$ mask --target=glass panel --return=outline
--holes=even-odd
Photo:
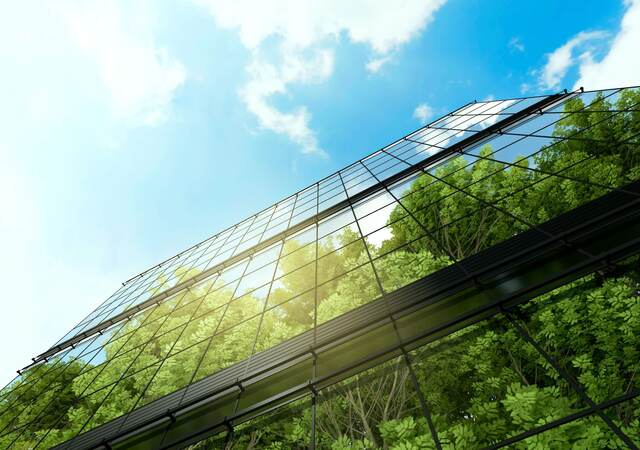
[[[250,273],[256,270],[277,259],[280,253],[282,245],[280,242],[270,247],[253,255],[249,264],[247,268],[247,273]]]
[[[175,345],[171,350],[171,354],[179,352],[214,335],[216,331],[219,327],[219,323],[225,311],[226,307],[224,306],[212,311],[205,315],[201,316],[187,324],[182,334]]]
[[[318,240],[318,249],[319,257],[322,257],[339,249],[355,241],[361,237],[356,223],[352,223],[332,233],[326,235]]]
[[[345,246],[340,249],[318,259],[318,283],[321,284],[334,278],[364,263],[367,259],[366,250],[362,240],[360,239]]]
[[[269,284],[257,290],[243,296],[230,302],[218,329],[221,331],[228,329],[235,325],[259,314],[263,312],[265,303],[269,292]]]
[[[194,381],[195,381],[248,358],[251,354],[258,330],[259,320],[258,316],[213,337],[210,344],[198,369]]]
[[[310,329],[313,325],[315,295],[314,291],[310,291],[292,299],[274,308],[270,309],[265,312],[256,343],[256,352],[262,351],[272,347],[283,341]]]
[[[373,263],[383,288],[386,293],[391,292],[426,276],[451,264],[451,260],[447,257],[434,255],[429,249],[430,240],[426,239],[420,239],[411,244],[389,253],[373,261]],[[384,248],[387,241],[384,241],[381,248]]]
[[[274,281],[272,291],[269,300],[269,307],[274,306],[287,300],[301,293],[314,288],[315,284],[315,269],[316,263],[312,262]]]
[[[276,266],[276,261],[260,268],[253,272],[245,274],[239,284],[236,290],[235,296],[238,297],[259,287],[271,282],[273,278]]]
[[[224,270],[218,281],[215,276],[135,315],[110,329],[29,369],[0,395],[0,447],[21,435],[14,448],[33,448],[45,436],[44,447],[76,434],[89,418],[85,431],[126,411],[139,400],[152,373],[158,373],[139,403],[144,404],[189,382],[204,355],[198,379],[311,328],[316,305],[320,324],[382,295],[392,291],[502,241],[640,177],[638,94],[637,90],[578,93],[569,100],[448,159],[429,165],[427,174],[412,175],[389,189],[416,218],[415,222],[384,190],[321,221],[317,231],[314,225]],[[584,407],[584,402],[537,352],[502,319],[469,328],[413,353],[422,387],[435,412],[434,419],[446,446],[472,448],[476,445],[489,445]],[[321,210],[345,199],[343,181],[351,195],[373,184],[372,172],[383,178],[487,127],[502,119],[502,110],[517,111],[533,99],[473,103],[411,135],[415,142],[402,140],[373,155],[341,171],[296,196],[292,196],[131,280],[64,336],[66,340],[215,265],[269,237],[286,230],[291,216],[298,220],[313,214],[319,201]],[[517,312],[523,326],[558,363],[580,383],[597,404],[638,389],[640,330],[637,325],[637,270],[619,264],[532,301]],[[616,447],[613,437],[603,444],[608,429],[595,428],[595,417],[564,426],[572,440],[565,441],[559,428],[530,438],[517,445]],[[637,440],[637,402],[627,402],[606,411],[628,434]],[[390,448],[423,444],[389,441],[380,427],[370,433],[377,445]],[[348,445],[361,445],[366,429],[357,425]],[[598,438],[591,441],[580,434],[584,423]]]
[[[280,257],[278,265],[277,276],[281,276],[310,263],[315,260],[316,248],[315,242],[301,247],[297,240],[290,240],[285,243],[284,255]]]
[[[206,341],[190,347],[166,359],[158,369],[139,402],[138,407],[148,403],[160,397],[175,391],[189,384],[205,350],[207,342]]]
[[[413,387],[408,370],[402,359],[397,358],[375,369],[369,370],[321,391],[317,409],[317,434],[318,438],[316,448],[321,449],[349,448],[370,449],[426,449],[435,448],[433,439],[421,409],[418,396]]]
[[[377,298],[381,295],[372,267],[370,263],[366,264],[338,278],[318,286],[318,324],[322,323]]]
[[[109,389],[110,392],[101,405],[91,405],[90,409],[98,409],[86,425],[81,431],[84,432],[103,424],[131,410],[137,403],[140,396],[158,368],[157,365],[143,370],[128,378],[122,379],[115,385]]]
[[[468,448],[481,448],[541,425],[579,411],[587,406],[569,386],[532,346],[522,339],[512,325],[501,317],[472,326],[426,346],[411,353],[417,378],[434,421],[438,435],[443,445]]]
[[[347,208],[333,215],[326,219],[322,220],[319,224],[319,236],[323,237],[355,221],[351,208]]]

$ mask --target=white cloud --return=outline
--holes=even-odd
[[[599,31],[584,32],[584,31],[579,33],[563,45],[547,55],[547,62],[540,73],[538,82],[541,89],[548,90],[558,89],[569,68],[578,61],[589,57],[591,50],[585,47],[594,40],[600,40],[607,36],[607,32]],[[577,59],[575,55],[577,50],[583,51]]]
[[[158,125],[166,120],[175,91],[185,82],[186,72],[182,64],[170,56],[164,48],[157,47],[151,34],[152,28],[147,22],[140,27],[139,21],[146,21],[147,10],[138,11],[129,7],[126,16],[120,9],[117,2],[93,2],[85,3],[56,3],[55,10],[65,19],[71,35],[75,42],[98,67],[100,75],[109,94],[109,103],[116,116],[136,125]]]
[[[588,89],[598,89],[636,85],[640,85],[640,52],[639,48],[640,42],[640,0],[628,2],[628,8],[621,22],[621,29],[615,37],[607,54],[599,61],[595,61],[590,54],[586,54],[580,62],[579,73],[579,78],[575,85],[575,88],[582,86]]]
[[[316,135],[309,125],[311,115],[304,106],[287,113],[273,106],[272,96],[286,94],[290,85],[323,81],[333,73],[333,49],[344,35],[352,42],[369,46],[372,56],[364,68],[374,74],[387,62],[394,51],[417,36],[429,24],[437,11],[447,0],[408,0],[391,8],[386,0],[355,0],[346,2],[339,0],[277,0],[269,2],[257,2],[249,0],[193,0],[207,9],[221,28],[237,30],[242,43],[250,51],[251,57],[247,70],[250,79],[241,90],[241,97],[263,128],[286,135],[299,145],[304,153],[326,154],[319,145]],[[272,48],[275,43],[276,56],[270,58],[266,56]]]
[[[423,124],[426,124],[429,119],[434,116],[434,111],[429,105],[425,103],[421,103],[415,108],[412,116]]]
[[[374,58],[367,62],[365,66],[367,72],[374,74],[379,72],[381,68],[391,60],[391,56],[387,55],[382,57]]]
[[[518,37],[515,37],[511,38],[508,44],[509,49],[513,52],[521,52],[521,53],[525,51],[525,47]]]
[[[261,126],[274,132],[284,134],[290,139],[301,147],[303,153],[309,154],[313,153],[326,156],[326,152],[319,147],[316,135],[309,126],[310,115],[305,107],[299,107],[296,111],[289,113],[283,113],[269,103],[269,96],[286,93],[286,85],[295,82],[317,82],[327,78],[333,70],[333,52],[325,49],[316,51],[313,57],[305,59],[300,54],[290,53],[285,55],[282,65],[278,66],[255,58],[247,69],[251,79],[241,91],[241,96],[250,112],[256,116]]]
[[[156,125],[168,116],[177,86],[185,79],[184,68],[156,44],[149,2],[103,3],[24,0],[12,4],[0,17],[0,99],[0,122],[5,125],[0,136],[0,244],[4,256],[0,260],[0,280],[4,315],[0,322],[0,342],[14,342],[1,348],[0,385],[7,381],[34,356],[46,349],[68,331],[135,270],[150,262],[149,249],[141,250],[140,240],[133,237],[141,222],[116,211],[109,202],[121,185],[126,185],[131,173],[109,169],[121,166],[122,156],[114,152],[104,152],[104,136],[117,143],[131,125]],[[109,172],[109,181],[100,183],[102,171]],[[153,164],[153,153],[145,154],[145,162]],[[146,170],[134,164],[138,177]]]

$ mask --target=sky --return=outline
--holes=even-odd
[[[17,370],[54,343],[130,277],[469,101],[551,93],[567,88],[599,89],[640,84],[640,0],[572,0],[556,1],[404,0],[393,5],[387,0],[262,0],[21,1],[4,3],[0,17],[0,294],[0,385],[10,381]]]

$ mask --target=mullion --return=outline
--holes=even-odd
[[[270,297],[278,267],[280,258],[281,258],[284,247],[284,241],[283,239],[279,252],[278,257],[275,264],[269,285],[262,311],[256,331],[255,337],[253,341],[252,348],[243,372],[243,378],[247,375],[250,365],[254,355],[264,316],[268,306]],[[235,405],[233,411],[234,415],[237,411],[237,409],[241,395],[238,395],[236,399]]]
[[[316,220],[314,221],[315,235],[315,239],[314,284],[314,304],[313,327],[313,348],[316,348],[317,344],[317,334],[318,302],[318,260],[319,232],[319,222],[316,215]],[[312,427],[311,450],[316,450],[316,431],[317,409],[317,393],[312,390]],[[317,357],[314,351],[313,355],[312,366],[312,379],[316,379],[318,374]],[[318,191],[316,207],[317,212],[319,213],[319,186]]]
[[[421,153],[426,154],[422,160],[426,159],[429,155],[428,152],[432,149],[437,151],[446,150],[447,147],[440,146],[432,144],[428,144],[415,140],[411,138],[404,138],[403,146],[394,148],[393,151],[384,151],[389,155],[402,156],[410,152],[413,152],[411,156],[415,156]],[[430,150],[417,150],[421,147],[430,147]],[[395,151],[400,148],[403,151]]]
[[[508,104],[506,107],[498,108],[504,104],[509,102],[507,101],[492,101],[488,102],[480,102],[478,107],[471,110],[467,113],[472,117],[461,121],[458,125],[461,125],[473,120],[471,118],[476,118],[482,113],[472,113],[473,111],[480,110],[483,112],[488,111],[495,108],[501,111],[509,107],[519,103],[519,101],[515,101]],[[436,124],[431,125],[429,128],[434,129],[446,129],[450,130],[453,128],[450,126],[461,119],[465,116],[459,115],[443,126],[436,126]],[[470,129],[487,119],[483,119],[466,126],[466,129],[461,131],[471,131]]]
[[[530,229],[534,229],[548,237],[555,239],[559,239],[554,234],[549,232],[535,224],[532,224],[525,220],[516,216],[507,210],[498,206],[494,203],[489,202],[465,190],[456,186],[429,172],[423,169],[423,173],[434,178],[439,181],[444,183],[453,188],[490,207],[498,211],[511,217],[515,220],[524,224]],[[574,250],[588,257],[594,257],[591,253],[577,246]],[[511,193],[507,195],[511,195]]]
[[[514,134],[515,136],[523,138],[512,142],[493,152],[494,153],[519,142],[529,137],[546,137],[544,136],[537,136],[535,133],[539,132],[553,125],[557,125],[561,121],[575,114],[583,114],[589,112],[588,108],[594,104],[606,101],[610,96],[615,95],[618,91],[612,93],[608,96],[596,99],[592,103],[583,106],[580,110],[568,112],[561,112],[561,117],[555,121],[538,128],[529,134]],[[572,136],[576,135],[592,128],[596,125],[617,116],[619,114],[627,110],[620,110],[611,115],[576,132]],[[551,136],[554,139],[566,139],[569,137]],[[531,116],[528,121],[535,121],[535,116]],[[510,134],[507,132],[501,131],[497,134]],[[428,145],[423,142],[415,141],[424,145]],[[557,145],[556,141],[551,145]],[[632,105],[633,106],[638,105],[636,104]]]
[[[28,425],[34,422],[39,419],[42,415],[45,410],[46,412],[47,407],[54,401],[54,398],[52,398],[40,411],[33,420],[27,423],[27,425]],[[90,359],[86,363],[81,371],[78,375],[79,376],[87,372],[84,372],[84,368],[92,361],[99,352],[97,350],[99,349],[96,349]],[[117,335],[117,333],[110,337],[109,341],[108,341],[100,347],[100,352],[107,345],[110,343],[113,336]],[[62,416],[60,416],[56,422],[56,425],[62,418]],[[47,387],[51,385],[55,380],[52,380]],[[19,435],[17,435],[15,439],[17,439],[19,438],[21,434]],[[70,389],[70,386],[63,390],[65,391],[68,389]],[[123,321],[122,326],[123,326],[127,323]],[[18,416],[17,416],[11,421],[15,420]],[[46,433],[44,437],[43,435],[43,438],[46,437]],[[101,370],[102,370],[105,368],[103,367]],[[21,411],[19,414],[20,414],[23,412]],[[47,431],[47,435],[48,433],[50,431]],[[59,375],[59,377],[62,373],[62,372]],[[83,393],[79,394],[82,395],[82,394]],[[129,338],[131,337],[130,335]],[[11,423],[10,421],[9,424]]]
[[[149,367],[152,367],[157,364],[158,366],[141,392],[134,404],[129,411],[135,410],[138,404],[145,394],[148,388],[150,387],[156,376],[168,358],[172,357],[172,350],[180,339],[190,323],[193,321],[196,316],[198,311],[204,302],[208,294],[212,292],[214,283],[211,283],[208,288],[207,292],[201,296],[198,303],[191,314],[188,320],[183,324],[179,326],[182,328],[178,335],[169,349],[164,356],[164,358],[158,363],[154,363]],[[154,340],[155,334],[147,343],[147,345]],[[197,367],[193,367],[194,375],[197,370]],[[119,428],[120,429],[126,423],[126,419]],[[172,332],[175,328],[166,333]],[[97,412],[99,410],[100,406],[96,411]],[[134,363],[132,362],[129,367]],[[141,354],[144,349],[142,349]],[[122,374],[126,373],[126,371]]]
[[[387,158],[382,159],[380,164],[375,165],[371,165],[364,163],[363,164],[369,171],[378,174],[383,173],[391,167],[396,167],[394,166],[399,164],[396,160],[390,157],[385,157]],[[387,155],[389,154],[384,154]]]
[[[444,253],[448,255],[453,265],[457,267],[467,276],[469,276],[469,272],[446,247],[440,241],[436,236],[432,234],[422,222],[418,220],[412,212],[401,202],[389,188],[384,181],[380,181],[386,192],[393,197],[396,202],[404,209],[406,214],[410,217],[420,226],[427,237],[438,245]]]
[[[85,354],[83,349],[80,353],[73,361],[74,362],[91,353],[93,353],[90,358],[86,361],[82,367],[81,371],[79,372],[78,376],[81,375],[86,367],[93,359],[98,353],[96,348],[95,351],[90,352]],[[4,430],[16,419],[33,403],[29,403],[27,404],[23,404],[24,408],[13,417],[0,431],[0,436],[4,435]],[[68,365],[53,379],[45,386],[41,389],[36,397],[38,397],[50,386],[57,381],[60,376],[67,370],[70,365]],[[100,349],[105,347],[117,333],[117,332],[110,337],[109,341],[105,342],[100,348]],[[16,400],[17,401],[26,393],[22,392]],[[43,411],[51,402],[53,399],[43,407]],[[32,423],[33,421],[26,423],[25,427]],[[2,412],[1,416],[10,409],[6,409],[8,410]],[[36,418],[36,419],[40,417],[40,412]]]
[[[477,110],[487,107],[491,102],[475,102],[467,104],[466,106],[457,111],[463,110],[461,111],[467,110],[466,112],[470,114]],[[443,118],[431,123],[422,129],[437,129],[436,125],[443,122],[446,124],[454,120],[456,115],[460,115],[453,112],[444,117]]]
[[[221,306],[225,308],[219,320],[214,331],[211,336],[207,339],[208,341],[202,354],[197,364],[196,365],[190,380],[186,386],[189,386],[193,384],[196,375],[210,347],[213,340],[217,333],[218,329],[223,322],[225,316],[230,304],[234,300],[230,300],[224,305]],[[248,258],[249,260],[245,266],[242,274],[238,281],[243,277],[246,271],[249,266],[252,256]],[[235,297],[237,288],[239,285],[239,281],[234,288],[233,292],[230,298],[232,299]],[[185,389],[178,404],[181,404],[188,389]]]
[[[298,200],[298,194],[296,194],[296,197],[293,203],[293,206],[291,210],[291,214],[288,220],[287,229],[290,227],[291,220],[293,219],[293,212],[295,209],[295,205]],[[283,237],[281,246],[278,257],[275,261],[278,262],[282,254],[284,246],[285,238]],[[262,242],[264,236],[267,230],[267,228],[264,229],[260,237],[259,242]],[[273,284],[273,279],[275,276],[275,270],[277,270],[277,263],[273,273],[271,281]],[[256,268],[254,271],[262,268],[269,264],[273,262],[269,262],[259,268]],[[276,209],[275,208],[268,222],[271,222],[273,215]],[[266,306],[267,301],[264,305]],[[270,287],[269,291],[272,289]],[[254,254],[252,257],[256,255]],[[259,326],[258,329],[259,331]]]
[[[411,358],[406,349],[402,343],[402,339],[398,330],[396,320],[390,315],[398,341],[400,342],[400,349],[402,353],[402,359],[409,373],[414,390],[417,396],[424,416],[427,422],[428,427],[437,450],[442,450],[442,446],[432,419],[431,413],[417,378]]]
[[[447,136],[447,131],[453,131],[449,128],[445,127],[437,127],[430,125],[428,129],[441,131],[438,134],[436,131],[435,135],[429,138],[429,141],[434,141],[438,138],[441,138],[437,142],[436,146],[444,142],[448,142],[452,138],[456,136]],[[414,133],[406,138],[405,140],[415,139],[416,136],[422,136],[421,132],[424,130],[419,130],[418,132]],[[463,124],[472,120],[470,118],[463,121],[462,124]],[[468,128],[462,131],[474,132],[475,131],[469,130]],[[390,154],[390,152],[383,150],[385,153]],[[475,125],[475,122],[468,127]],[[430,143],[426,145],[431,145]]]
[[[599,143],[610,144],[610,141],[587,138],[581,138],[569,136],[561,136],[547,135],[532,133],[520,133],[500,130],[498,134],[503,135],[507,135],[521,137],[536,137],[546,139],[553,139],[563,141],[573,141],[593,143]],[[575,134],[579,134],[590,127],[586,128],[575,133]],[[450,129],[456,131],[465,131],[467,130]],[[547,128],[554,124],[549,124],[543,128]]]
[[[121,345],[111,360],[105,362],[104,366],[96,376],[89,382],[81,395],[89,388],[95,380],[110,363],[121,356],[137,351],[136,355],[121,375],[119,379],[105,387],[111,386],[113,390],[122,379],[129,377],[128,372],[130,367],[135,364],[140,355],[143,353],[147,346],[157,338],[174,330],[168,330],[164,333],[158,334],[163,328],[163,325],[170,319],[174,312],[182,308],[181,303],[190,289],[185,290],[188,291],[181,294],[179,299],[172,309],[165,315],[150,321],[147,320],[149,316],[145,317],[145,319],[136,329],[129,333],[125,343]],[[151,337],[141,344],[133,348],[123,351],[130,339],[134,337],[137,331],[148,324],[154,323],[159,321],[162,320],[162,323],[158,325]],[[95,409],[94,414],[98,411],[104,401],[109,397],[110,393],[104,398],[102,403]],[[84,427],[91,420],[91,416],[85,423]],[[110,341],[104,345],[103,348],[111,342]],[[149,367],[150,367],[158,363],[152,363]],[[127,336],[127,335],[117,337],[119,338]],[[186,324],[180,326],[186,326]],[[146,370],[147,368],[141,370]]]
[[[245,232],[237,239],[237,244],[234,248],[232,254],[233,255],[235,255],[237,250],[242,242],[242,240],[247,234],[252,224],[255,219],[255,216],[252,221],[242,230],[240,230]]]
[[[81,434],[87,425],[104,404],[118,384],[130,376],[126,376],[131,368],[142,354],[143,354],[148,345],[156,339],[158,331],[162,329],[165,322],[169,320],[172,314],[168,314],[162,318],[164,318],[163,322],[155,329],[153,334],[147,341],[140,345],[131,349],[125,351],[120,355],[120,348],[111,360],[106,362],[104,366],[98,374],[89,383],[83,392],[83,394],[87,391],[95,380],[100,376],[101,372],[107,368],[111,362],[116,360],[121,356],[137,351],[135,356],[123,371],[118,379],[114,382],[106,386],[101,387],[98,391],[90,392],[79,400],[102,390],[110,389],[109,391],[91,414],[85,421],[83,425],[76,434],[77,435]],[[155,363],[130,375],[133,376],[134,374],[153,366],[159,363]],[[39,442],[46,438],[46,434],[45,434]],[[62,419],[62,415],[58,420],[58,421]],[[131,337],[136,334],[134,332]]]
[[[387,158],[383,160],[382,159],[382,163],[375,166],[366,165],[369,170],[377,175],[381,175],[393,168],[399,165],[397,161],[391,158]],[[389,178],[386,175],[385,178]]]
[[[438,145],[442,140],[436,144],[423,142],[416,140],[415,137],[418,133],[415,133],[405,138],[405,140],[411,141],[417,144],[421,144],[426,146],[430,146],[442,149],[446,149],[447,148]],[[598,99],[593,102],[589,105],[585,105],[582,109],[583,110],[594,103],[606,100],[609,96]],[[535,120],[535,116],[531,115],[528,119],[528,121]],[[544,126],[535,131],[539,131],[545,128],[550,125],[546,125]],[[440,128],[438,129],[445,130],[449,130],[449,128]],[[572,113],[566,115],[568,116],[572,114]],[[461,131],[467,131],[466,129]],[[609,94],[614,95],[615,93]],[[435,127],[433,128],[437,128],[439,127]],[[520,142],[516,141],[514,142]]]
[[[122,288],[112,295],[106,300],[102,304],[83,319],[68,333],[55,343],[52,349],[56,345],[65,340],[70,339],[76,336],[80,333],[86,328],[86,324],[93,320],[96,317],[109,308],[126,293],[131,293],[125,289],[121,290]],[[79,330],[72,335],[70,334],[75,330]]]
[[[441,446],[436,432],[432,422],[430,413],[426,405],[426,403],[419,389],[419,385],[409,361],[406,358],[406,351],[402,344],[402,340],[393,317],[391,313],[391,309],[385,297],[385,305],[387,308],[387,313],[392,320],[396,337],[404,356],[403,360],[409,370],[410,376],[414,385],[414,389],[419,397],[420,403],[422,408],[437,449],[441,450]],[[373,269],[373,271],[379,291],[384,297],[386,292],[381,282],[377,269],[373,263],[373,260],[368,246],[365,242],[365,248],[368,259]],[[358,220],[356,222],[360,236],[364,241],[364,236],[360,227]],[[356,217],[351,200],[349,200],[349,206],[352,210],[352,214]],[[365,165],[361,163],[363,167],[373,175]]]
[[[572,113],[582,114],[601,113],[619,112],[619,110],[611,109],[613,110],[595,110],[573,111]],[[567,113],[562,111],[549,110],[547,111],[538,112],[537,114],[544,115],[562,115]],[[474,115],[480,115],[480,116],[485,115],[489,116],[498,115],[505,115],[509,116],[513,113],[496,113],[492,114],[484,113],[478,113]],[[628,109],[624,111],[631,112],[640,112],[640,109]],[[463,116],[473,115],[474,114],[453,114]]]
[[[232,236],[230,235],[233,233],[230,233],[229,236],[226,237]]]
[[[551,177],[557,176],[561,173],[575,167],[580,164],[591,159],[595,158],[595,155],[590,155],[563,168],[559,171],[523,187],[515,191],[513,191],[495,200],[496,204],[500,202],[539,183],[544,181]],[[466,185],[460,189],[465,189],[481,182],[498,173],[504,169],[499,169],[484,177]],[[520,159],[519,161],[529,158],[545,150],[544,148],[524,158]],[[438,179],[435,176],[436,180],[422,188],[425,189],[430,186],[438,183]],[[458,170],[463,170],[476,163],[472,162]],[[443,177],[443,182],[446,177],[458,172],[457,170]],[[494,154],[503,149],[492,152],[490,155]],[[479,157],[474,154],[469,154],[477,158]],[[620,190],[618,187],[611,190]],[[438,201],[446,197],[446,196],[438,200]],[[526,168],[518,166],[523,169]],[[546,148],[552,147],[550,146]]]
[[[574,378],[571,374],[562,368],[558,361],[542,348],[542,347],[513,316],[509,310],[499,307],[509,322],[513,325],[520,337],[534,347],[535,349],[559,375],[578,395],[588,406],[595,409],[595,414],[599,416],[620,439],[632,449],[638,450],[638,448],[624,432],[606,415],[602,409],[597,406],[593,400],[589,397],[581,383]]]
[[[382,160],[383,162],[387,158],[385,154],[380,150],[368,156],[361,159],[361,163],[368,166],[368,165],[375,164]]]
[[[525,439],[576,421],[580,419],[594,415],[598,409],[605,409],[634,399],[640,395],[640,390],[636,390],[626,394],[600,403],[594,407],[589,407],[577,412],[561,418],[533,428],[511,437],[491,446],[485,448],[482,450],[495,450],[516,443]]]
[[[506,148],[519,142],[527,138],[523,138],[516,141],[512,142],[505,146],[490,153],[489,156],[498,153]],[[470,161],[467,165],[460,168],[455,171],[448,174],[443,178],[445,178],[452,175],[473,165],[475,163]],[[526,157],[528,158],[534,156],[555,145],[557,145],[557,142],[555,142],[550,145],[535,152]],[[471,186],[480,182],[498,172],[497,171],[479,180],[477,180],[465,186],[464,188]],[[436,180],[421,188],[426,189],[430,186],[438,183],[438,181]],[[563,171],[575,166],[577,164],[573,164],[562,169]],[[406,163],[405,161],[395,155],[391,155],[394,157]],[[528,187],[532,186],[543,180],[537,181],[537,182],[527,186]],[[586,160],[591,158],[595,156],[591,156],[589,157],[584,159]],[[595,126],[600,122],[598,122],[590,126]],[[416,141],[418,143],[426,145],[424,143]],[[502,197],[498,201],[502,200],[506,197]],[[423,168],[421,172],[425,172]],[[515,192],[521,191],[523,189],[516,191]],[[477,157],[474,153],[472,155]],[[603,120],[608,120],[608,118]]]
[[[342,182],[346,192],[348,193],[348,190],[346,188],[344,181],[338,172],[338,176],[340,176]],[[316,246],[318,245],[318,241],[317,236],[318,232],[318,228],[316,226]],[[294,210],[292,208],[292,216],[289,217],[289,224],[291,221],[293,216],[293,212]],[[348,196],[347,198],[349,199],[349,203],[352,210],[353,210],[353,205],[351,205],[351,202]],[[370,253],[369,256],[368,254],[370,263],[372,260]],[[317,203],[319,203],[319,194],[317,197]],[[246,231],[245,229],[245,236],[246,234],[250,228],[249,227]],[[316,251],[316,265],[317,263],[317,253]],[[536,136],[534,135],[526,135],[527,137],[530,136]],[[362,233],[360,229],[360,233],[362,236]],[[362,165],[366,167],[364,163]],[[368,249],[367,249],[367,253],[369,253]],[[318,191],[319,189],[319,184],[318,186]],[[462,191],[460,191],[464,193],[466,192]],[[365,248],[367,248],[368,247],[366,245]],[[375,271],[375,266],[374,268],[374,273]],[[316,273],[316,278],[317,276],[317,271]],[[356,178],[358,177],[353,177]],[[274,210],[275,212],[275,207]],[[255,221],[255,216],[254,219]],[[264,234],[264,229],[263,232]],[[364,235],[363,238],[364,240]],[[282,248],[281,251],[282,253]],[[246,266],[245,269],[246,271]],[[317,282],[316,285],[317,287]]]
[[[587,179],[581,179],[559,173],[550,172],[534,167],[521,165],[517,164],[530,158],[530,156],[520,159],[513,163],[502,160],[470,153],[463,150],[459,151],[465,155],[475,158],[506,165],[506,166],[538,173],[550,176],[564,179],[597,188],[606,189],[610,191],[620,191],[635,196],[640,196],[640,194],[638,193],[614,186],[606,185],[594,182]],[[575,165],[567,166],[572,168],[590,159],[594,158],[594,156],[590,156],[575,163]]]

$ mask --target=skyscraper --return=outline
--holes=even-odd
[[[125,449],[200,448],[325,448],[329,449],[546,447],[635,448],[640,444],[640,284],[640,90],[629,88],[469,103],[131,279],[48,350],[36,357],[0,394],[0,447],[5,448]]]

